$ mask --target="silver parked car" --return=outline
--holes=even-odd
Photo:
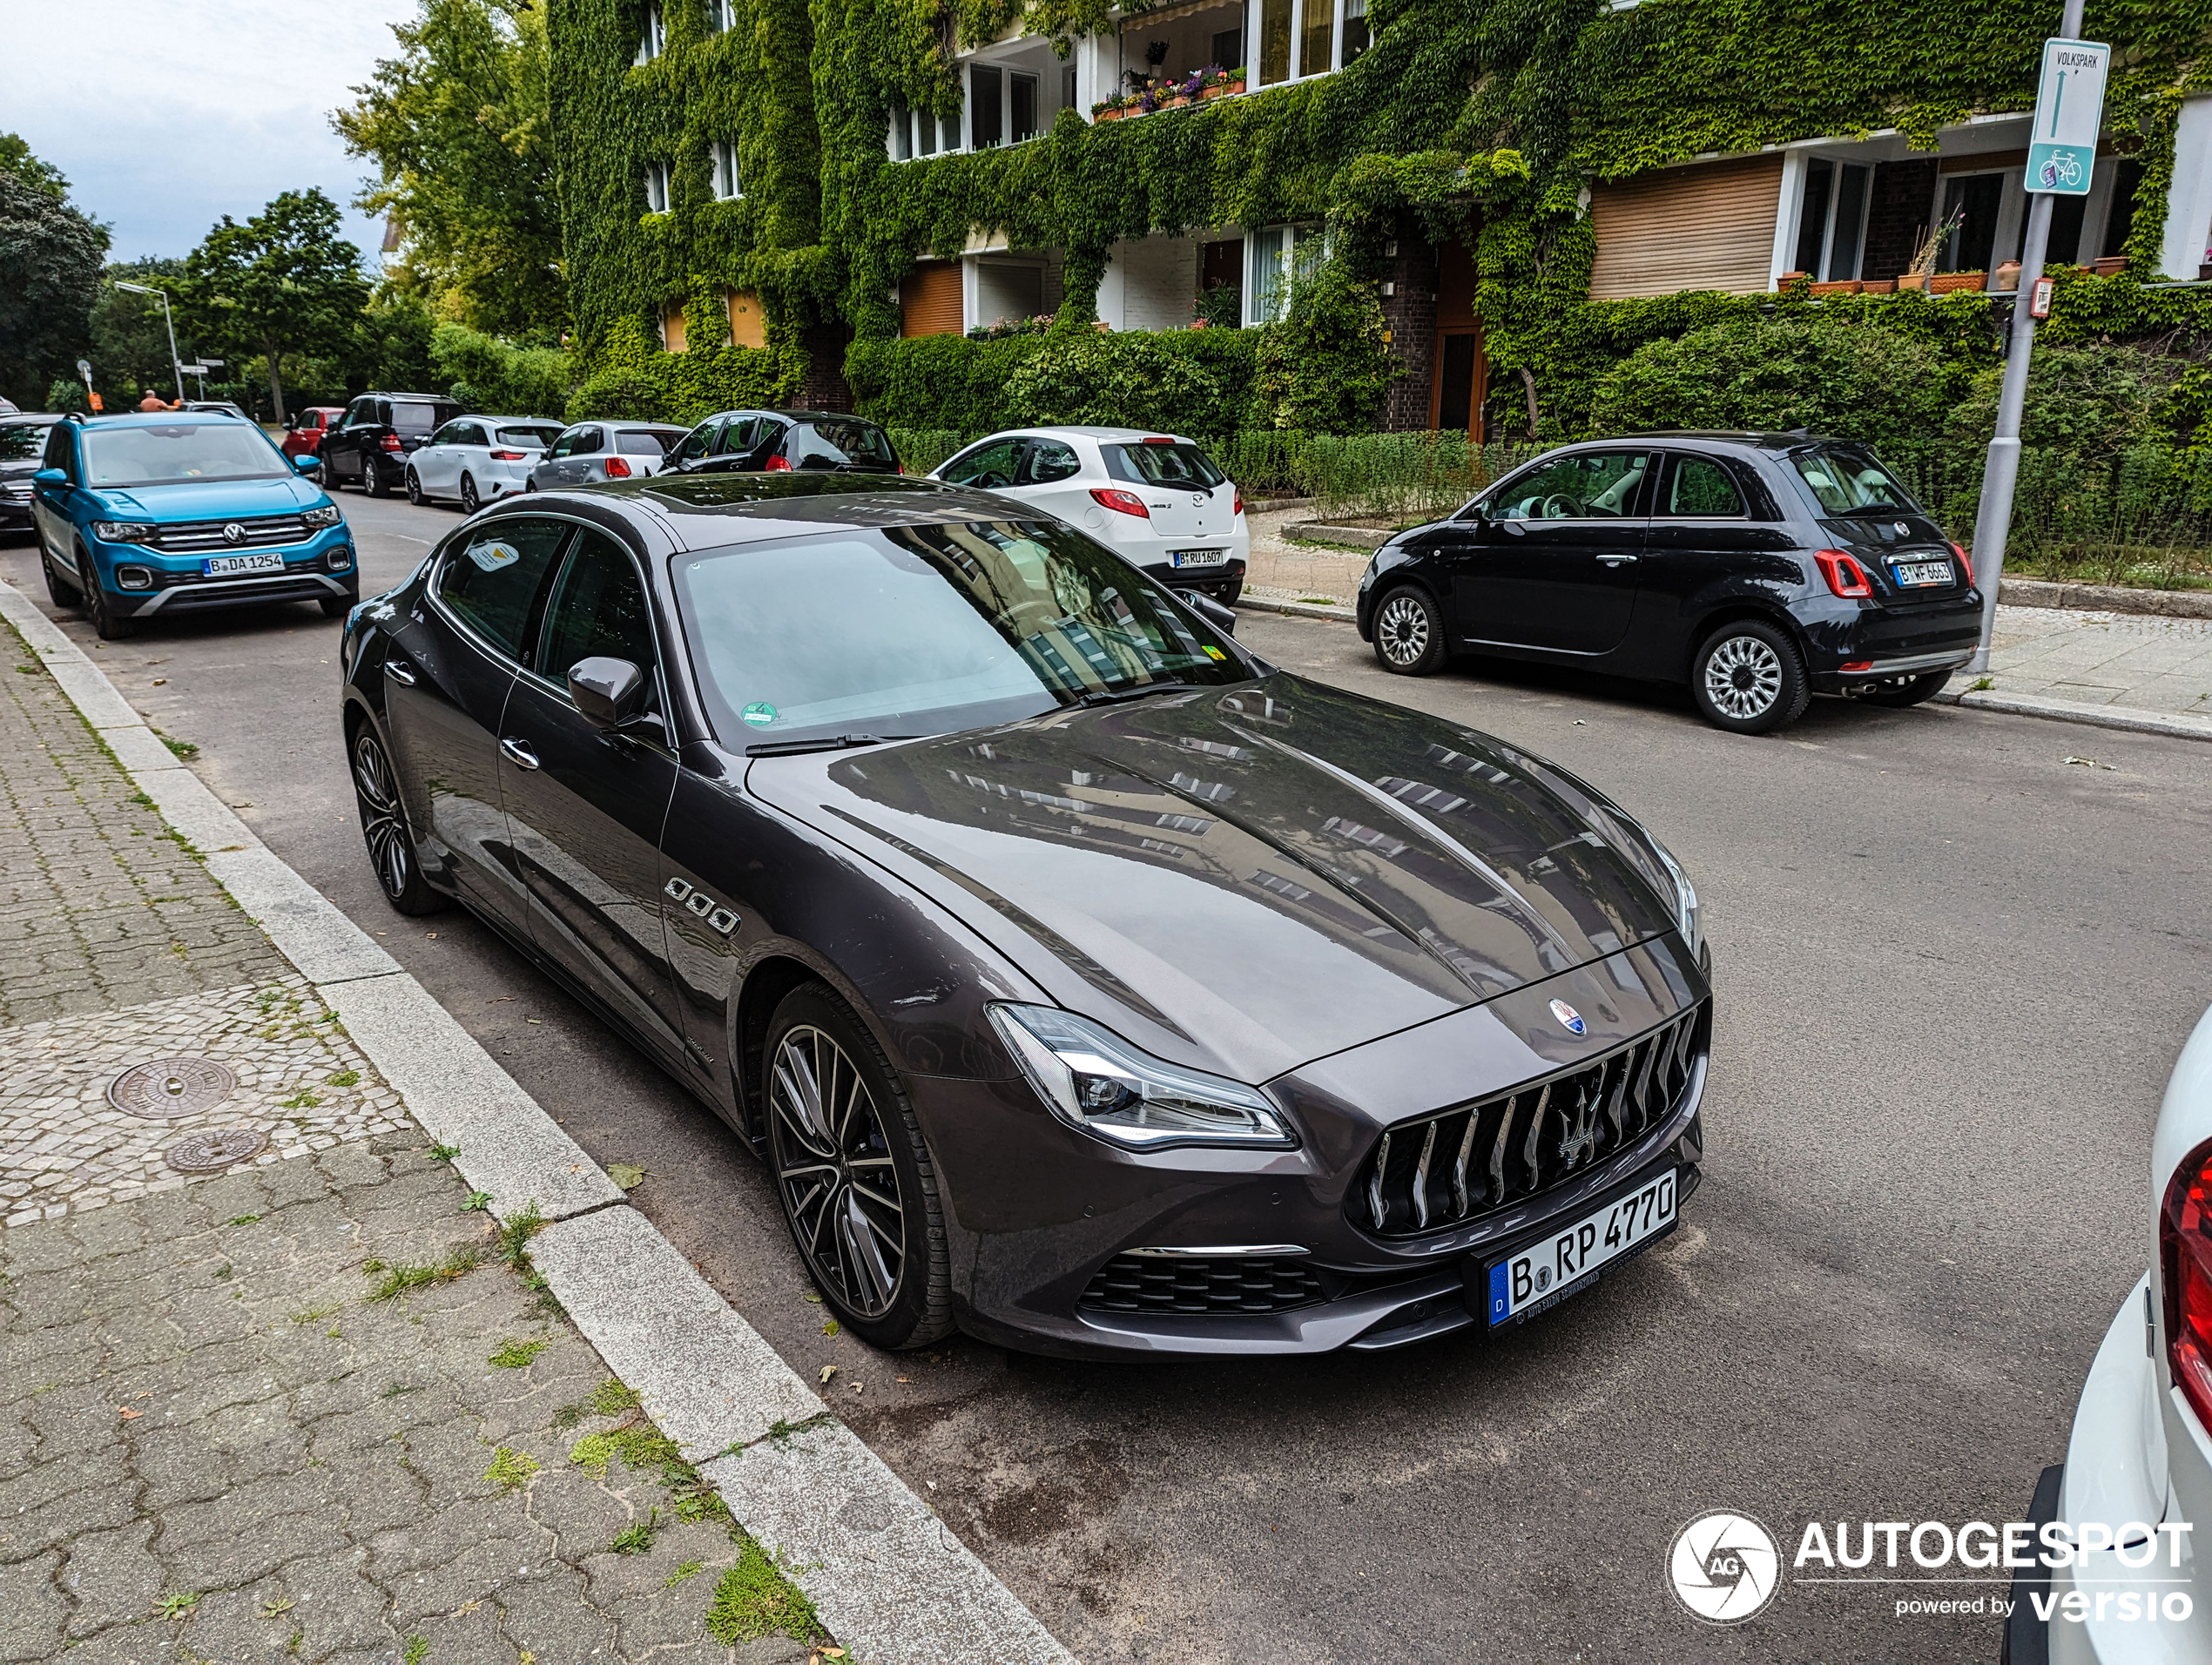
[[[563,430],[552,419],[472,415],[449,420],[407,460],[406,489],[410,502],[416,504],[442,500],[457,500],[465,512],[473,514],[482,503],[523,489],[530,470],[543,456]]]
[[[633,421],[592,421],[574,424],[561,433],[542,461],[530,470],[525,489],[535,490],[578,487],[610,480],[648,476],[660,473],[665,466],[666,454],[683,440],[688,429],[664,424]]]

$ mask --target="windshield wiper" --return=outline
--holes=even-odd
[[[1101,690],[1086,692],[1078,697],[1077,703],[1083,706],[1098,706],[1130,701],[1164,692],[1183,691],[1194,684],[1163,681],[1139,684],[1122,690]]]
[[[853,748],[917,738],[907,735],[880,736],[862,732],[806,739],[797,738],[748,745],[745,754],[749,758],[798,754],[819,751]]]

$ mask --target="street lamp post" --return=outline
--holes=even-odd
[[[165,291],[154,287],[115,279],[115,286],[121,290],[158,297],[164,308],[165,319],[171,346],[177,400],[181,406],[183,401],[181,360],[178,354],[168,294]]]

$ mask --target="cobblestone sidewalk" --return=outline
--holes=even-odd
[[[720,1499],[654,1426],[529,1270],[529,1219],[496,1225],[303,979],[167,829],[17,638],[17,674],[0,675],[0,1661],[177,1665],[337,1661],[395,1665],[806,1660],[824,1638],[803,1598],[732,1524]]]

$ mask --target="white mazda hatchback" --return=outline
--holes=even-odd
[[[2155,1250],[2149,1271],[2125,1298],[2093,1362],[2077,1407],[2064,1466],[2046,1470],[2031,1513],[2033,1522],[2071,1547],[2067,1567],[2026,1568],[2017,1575],[2004,1650],[2010,1665],[2139,1665],[2212,1662],[2212,1577],[2201,1586],[2195,1576],[2202,1528],[2212,1523],[2212,1011],[2207,1011],[2185,1047],[2169,1080],[2154,1136],[2148,1210]]]
[[[1136,428],[1096,427],[1050,427],[1005,431],[988,436],[955,455],[930,476],[944,482],[988,490],[1022,501],[1084,531],[1166,586],[1205,593],[1232,603],[1243,589],[1251,542],[1240,491],[1195,440]]]

